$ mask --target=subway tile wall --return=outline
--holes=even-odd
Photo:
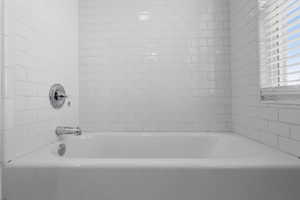
[[[80,107],[79,116],[80,124],[86,131],[231,131],[231,91],[229,51],[229,5],[227,0],[128,0],[124,1],[116,0],[80,0],[80,58],[79,77],[80,93],[79,97]]]
[[[2,199],[2,176],[3,158],[4,149],[3,144],[3,120],[4,116],[3,113],[3,107],[2,90],[3,92],[2,83],[2,78],[3,60],[3,41],[4,37],[3,30],[3,0],[0,0],[0,200]]]
[[[75,0],[25,0],[5,0],[5,57],[4,78],[5,76],[4,104],[5,122],[4,120],[5,150],[5,161],[12,160],[44,145],[56,140],[54,132],[56,126],[61,125],[70,125],[74,126],[78,125],[77,106],[78,108],[78,2]],[[61,110],[55,110],[49,105],[48,95],[50,86],[55,83],[61,83],[64,85],[72,103],[71,107],[66,106]]]
[[[258,43],[259,39],[258,26],[258,9],[257,0],[231,0],[231,49],[232,92],[233,120],[233,128],[235,132],[241,134],[288,153],[298,156],[300,156],[300,106],[290,106],[268,105],[260,103],[259,74],[259,58]]]

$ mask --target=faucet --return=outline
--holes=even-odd
[[[73,135],[77,136],[82,135],[82,129],[81,131],[80,127],[60,127],[60,126],[56,128],[55,132],[57,136],[68,135]]]

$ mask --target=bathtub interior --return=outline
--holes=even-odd
[[[71,136],[61,137],[60,140],[27,155],[10,162],[6,167],[13,168],[57,167],[80,168],[158,168],[211,168],[224,169],[228,168],[237,169],[251,168],[288,169],[296,169],[300,167],[299,159],[293,156],[279,151],[275,149],[238,135],[229,133],[215,133],[209,132],[189,133],[185,132],[161,133],[129,132],[123,133],[108,132],[104,133],[85,133],[81,136]],[[65,144],[66,150],[65,155],[59,155],[58,150],[61,144]]]
[[[66,144],[67,149],[65,157],[70,158],[98,158],[105,159],[110,158],[123,159],[121,158],[130,159],[170,159],[174,158],[181,159],[221,158],[231,157],[229,158],[253,157],[263,155],[266,151],[268,154],[267,148],[262,148],[262,145],[256,144],[255,142],[247,140],[234,134],[228,133],[203,133],[186,133],[182,132],[172,133],[128,133],[87,133],[80,137],[66,137],[62,143]]]

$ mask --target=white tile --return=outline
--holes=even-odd
[[[291,138],[298,140],[300,140],[300,125],[298,126],[291,126]]]
[[[259,51],[258,17],[258,1],[246,0],[240,1],[230,0],[230,11],[231,57],[232,102],[232,107],[234,130],[243,135],[254,138],[266,144],[279,148],[277,144],[277,137],[282,136],[279,141],[281,150],[300,156],[297,139],[299,139],[298,128],[298,124],[300,127],[300,107],[298,106],[292,108],[283,105],[279,106],[260,103],[259,70],[260,62]],[[261,126],[264,122],[268,122],[268,127],[264,128]],[[261,128],[261,132],[257,132],[257,128]],[[256,118],[254,121],[253,116]]]
[[[299,156],[300,154],[300,142],[298,141],[293,140],[288,138],[280,137],[279,140],[279,145],[281,150],[285,152],[293,154],[297,156]]]
[[[290,109],[280,109],[279,114],[279,120],[283,122],[298,124],[300,124],[300,110]]]
[[[78,2],[71,0],[62,1],[58,0],[45,1],[41,4],[36,4],[33,0],[25,1],[27,2],[8,0],[5,5],[6,14],[5,21],[5,56],[6,60],[5,81],[5,116],[4,123],[6,142],[5,147],[6,159],[13,159],[17,156],[33,150],[41,146],[53,141],[53,129],[59,124],[70,123],[67,125],[78,126],[78,115],[67,115],[61,112],[55,112],[50,106],[48,96],[50,86],[55,83],[63,83],[66,87],[69,96],[78,97]],[[74,105],[70,109],[73,113],[77,113],[78,107],[77,98],[74,98]],[[48,131],[50,128],[45,126],[45,124],[50,124],[52,129]]]
[[[5,67],[4,70],[4,86],[5,84],[4,91],[4,98],[10,98],[10,99],[15,97],[16,90],[15,85],[15,79],[16,81],[15,73],[15,69],[12,67]]]
[[[269,126],[268,128],[271,133],[275,133],[274,134],[283,136],[288,137],[290,133],[290,126],[286,124],[278,122],[277,120],[277,122],[271,121],[270,123],[269,121]]]
[[[185,10],[175,1],[169,1],[167,8],[164,0],[157,0],[161,3],[149,10],[145,9],[142,3],[138,5],[133,1],[129,1],[121,6],[114,6],[114,12],[106,12],[109,5],[100,1],[88,1],[80,0],[80,7],[80,83],[80,92],[79,101],[81,124],[84,128],[91,128],[95,131],[128,129],[128,125],[134,130],[163,130],[167,131],[178,130],[230,130],[231,113],[231,105],[226,103],[227,98],[231,96],[230,90],[231,84],[229,76],[230,69],[229,62],[229,30],[220,25],[224,23],[229,24],[228,7],[224,7],[223,1],[219,0],[213,2],[189,0],[185,1]],[[134,18],[123,15],[121,22],[119,16],[123,13],[132,13],[133,6],[137,16]],[[227,52],[216,54],[222,49],[227,49]],[[144,116],[130,114],[143,112]],[[204,114],[207,107],[211,110]],[[225,102],[229,109],[224,109]],[[219,12],[219,7],[225,9]],[[216,102],[213,107],[211,102]],[[179,115],[182,120],[177,120]],[[93,6],[89,6],[92,2]]]

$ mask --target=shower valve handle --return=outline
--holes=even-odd
[[[68,96],[62,92],[57,91],[57,93],[56,91],[54,97],[57,101],[58,100],[66,99]]]

